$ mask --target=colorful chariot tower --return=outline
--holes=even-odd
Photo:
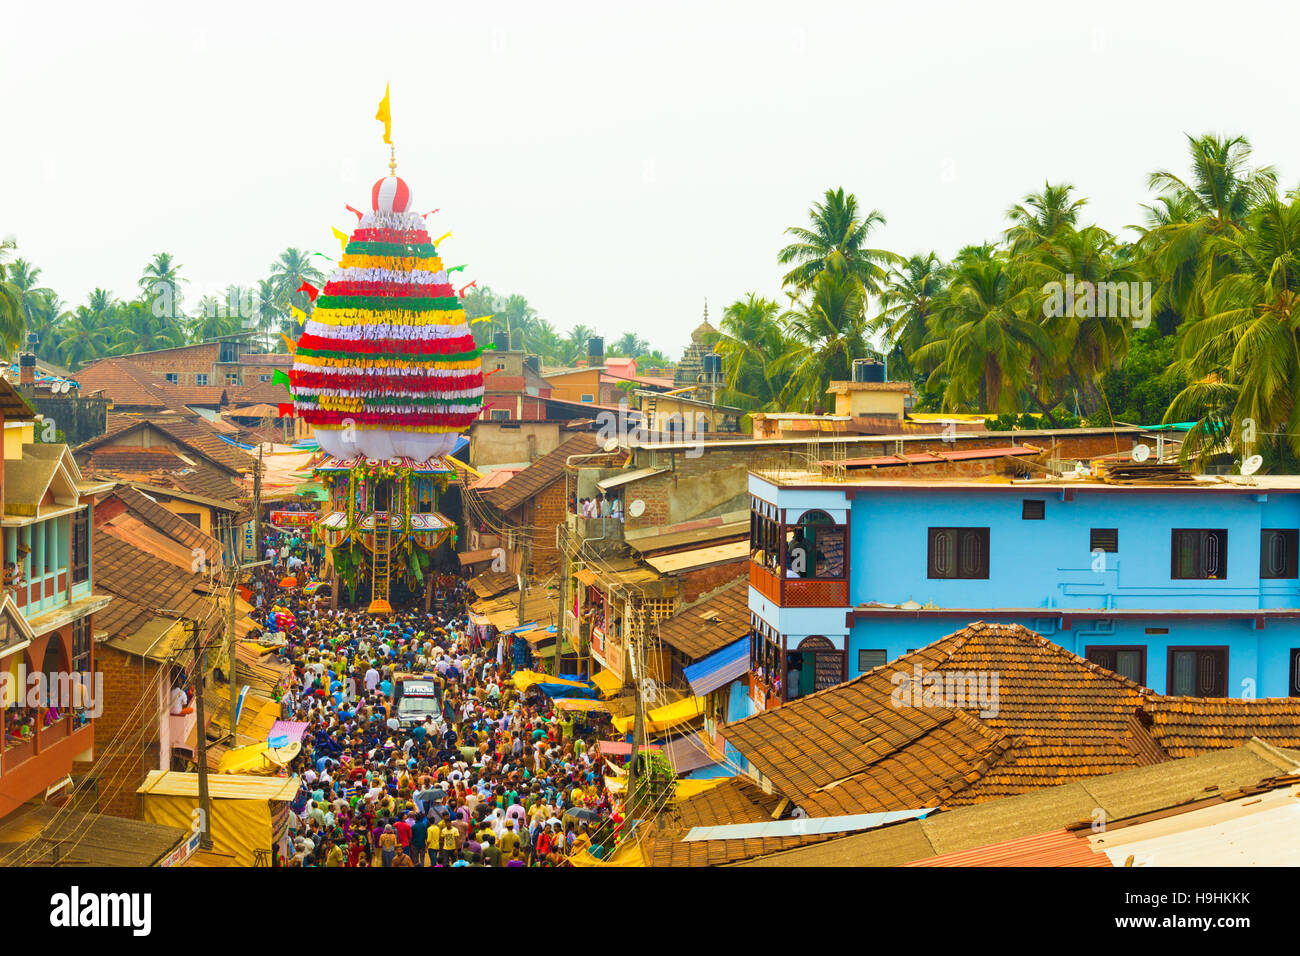
[[[329,510],[316,522],[316,533],[330,550],[337,579],[353,592],[369,578],[372,613],[389,611],[390,582],[401,576],[415,586],[429,573],[433,550],[455,533],[455,524],[437,511],[439,500],[456,473],[446,459],[482,408],[484,390],[480,354],[469,329],[462,303],[426,227],[425,217],[414,211],[411,188],[395,174],[395,159],[388,176],[373,184],[369,213],[357,213],[358,225],[346,240],[339,264],[315,300],[295,349],[289,380],[295,412],[311,424],[325,458],[314,470],[330,496]]]

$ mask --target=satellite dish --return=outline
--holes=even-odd
[[[791,819],[805,819],[808,815],[805,809],[800,806],[795,806],[791,813]]]
[[[1075,465],[1074,474],[1078,476],[1084,476],[1090,474],[1089,469],[1085,463],[1079,460]]]
[[[1151,451],[1150,447],[1144,444],[1140,444],[1133,447],[1131,452],[1132,460],[1139,463],[1147,461],[1151,455]]]
[[[1263,459],[1261,455],[1256,454],[1249,457],[1242,463],[1240,472],[1242,476],[1250,476],[1255,474],[1263,464]]]
[[[628,514],[632,517],[639,517],[645,512],[645,502],[641,499],[633,500],[628,507]]]
[[[612,452],[617,450],[618,446],[618,440],[616,436],[611,436],[603,443],[603,450],[607,452]]]

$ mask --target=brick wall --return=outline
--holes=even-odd
[[[140,814],[139,797],[135,792],[149,770],[158,769],[159,723],[162,714],[147,702],[137,709],[146,688],[151,693],[150,700],[155,700],[157,692],[152,683],[159,665],[122,652],[105,644],[98,644],[95,650],[98,669],[103,675],[103,710],[96,722],[96,755],[92,772],[99,780],[99,812],[137,819]],[[114,738],[128,745],[121,748],[110,748]],[[109,749],[118,751],[110,755]]]
[[[692,603],[702,595],[746,575],[748,564],[747,559],[687,572],[680,575],[682,591],[681,600],[683,604]]]
[[[556,481],[536,495],[532,501],[532,519],[530,525],[534,543],[532,562],[534,575],[546,576],[556,571],[559,563],[558,552],[555,546],[556,526],[565,522],[566,515],[565,482]]]

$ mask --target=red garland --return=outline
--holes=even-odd
[[[454,355],[470,352],[477,348],[472,335],[414,339],[370,338],[360,340],[328,337],[311,334],[303,334],[297,344],[300,348],[348,353],[352,353],[358,358],[395,354]]]
[[[370,242],[405,243],[432,244],[427,230],[397,230],[391,229],[357,228],[350,238],[355,241]]]
[[[301,418],[309,424],[341,425],[348,421],[360,425],[390,426],[398,423],[410,426],[440,426],[457,428],[469,426],[482,411],[478,409],[463,413],[429,413],[349,412],[303,409],[299,412]]]
[[[461,377],[442,375],[414,376],[386,374],[386,369],[369,369],[355,373],[338,372],[296,371],[291,373],[291,383],[295,390],[302,388],[340,389],[355,394],[367,395],[379,391],[389,395],[390,390],[418,393],[461,391],[477,388],[483,384],[483,376],[477,373]]]
[[[429,297],[438,298],[455,296],[455,290],[451,283],[433,284],[414,284],[379,281],[331,281],[326,285],[325,294],[332,296],[375,296],[398,297]]]

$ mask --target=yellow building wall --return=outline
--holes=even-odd
[[[599,402],[599,369],[583,369],[546,378],[551,387],[551,397],[561,400],[576,402],[581,402],[583,394],[592,395],[592,402]]]
[[[4,459],[9,460],[20,460],[22,456],[22,445],[31,444],[35,442],[35,422],[6,422],[4,429]]]

